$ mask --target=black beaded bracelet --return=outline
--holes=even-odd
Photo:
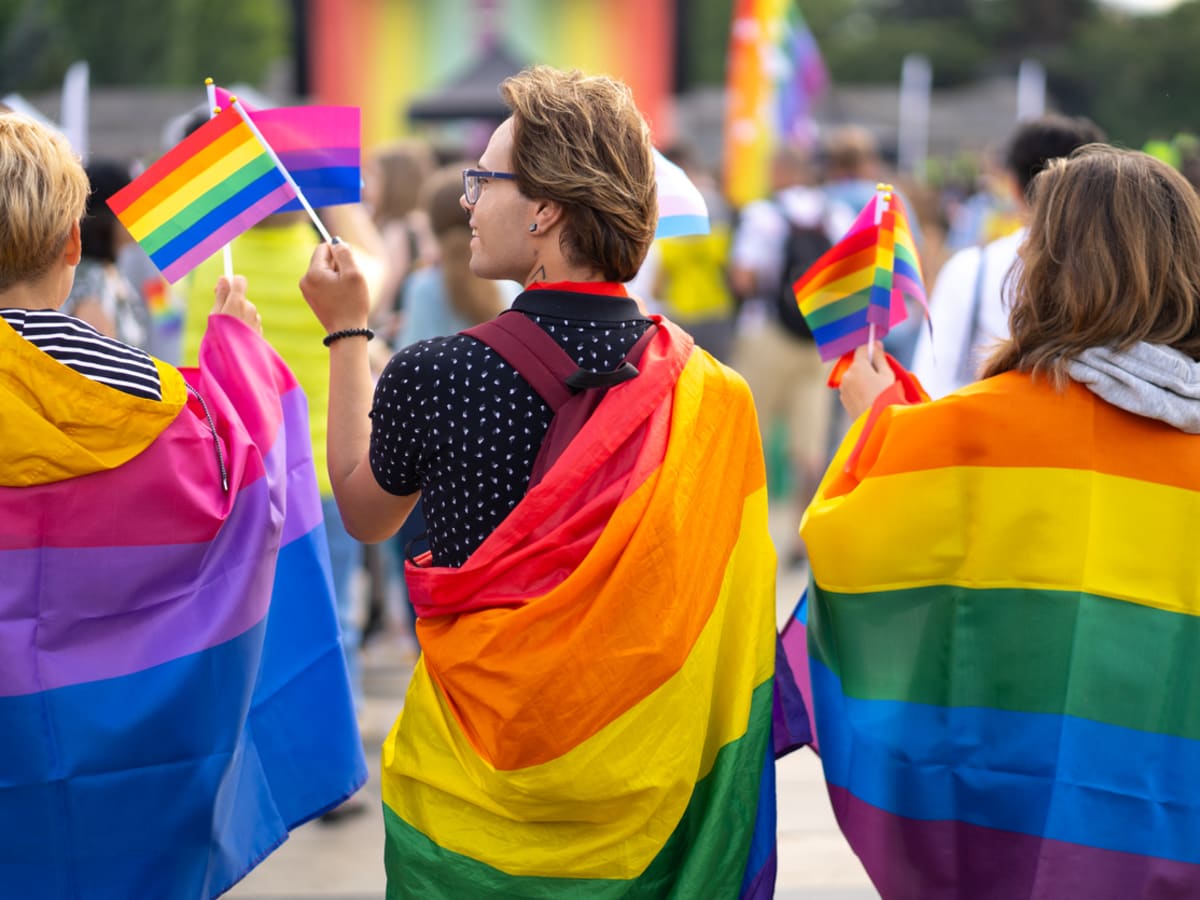
[[[336,331],[326,335],[323,339],[324,346],[328,347],[334,342],[346,337],[363,336],[369,341],[376,335],[370,328],[355,328]]]

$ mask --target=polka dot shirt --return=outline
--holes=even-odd
[[[375,386],[369,459],[377,482],[387,491],[401,496],[421,491],[433,566],[461,566],[525,495],[534,463],[553,416],[549,407],[519,374],[490,347],[462,334],[421,341],[394,355]],[[616,368],[649,324],[631,298],[541,289],[524,291],[513,303],[513,308],[531,317],[583,368],[598,372]]]

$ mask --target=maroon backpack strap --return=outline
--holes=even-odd
[[[567,380],[579,370],[577,363],[538,325],[522,313],[510,310],[488,321],[460,332],[478,340],[491,348],[519,373],[552,410],[557,411],[574,393],[567,385]]]
[[[541,327],[519,312],[509,311],[489,321],[462,332],[489,346],[511,365],[553,410],[554,417],[535,460],[530,481],[530,489],[537,484],[582,428],[609,388],[639,375],[637,364],[657,329],[653,322],[642,334],[615,370],[595,372],[580,367]]]

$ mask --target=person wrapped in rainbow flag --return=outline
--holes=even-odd
[[[288,837],[289,830],[340,802],[365,780],[366,772],[332,605],[304,396],[280,359],[261,338],[261,322],[240,278],[220,281],[198,369],[180,371],[57,311],[69,292],[80,255],[80,223],[89,182],[63,137],[22,117],[0,115],[0,595],[0,894],[44,898],[215,897],[228,889]]]
[[[1200,896],[1200,696],[1193,673],[1200,640],[1200,561],[1195,542],[1200,484],[1200,200],[1178,172],[1144,154],[1094,144],[1048,164],[1032,184],[1033,213],[1015,277],[1010,339],[995,350],[982,380],[933,403],[876,348],[860,347],[840,380],[843,404],[857,419],[801,524],[812,566],[806,633],[814,722],[834,812],[884,900],[1075,898],[1110,900]],[[783,641],[804,652],[802,613]]]
[[[431,548],[411,560],[406,572],[422,650],[402,712],[382,750],[388,897],[770,897],[774,887],[774,769],[775,699],[774,554],[768,534],[764,467],[753,405],[746,385],[667,320],[646,316],[624,288],[643,261],[656,227],[655,169],[647,126],[624,84],[536,66],[504,82],[500,91],[514,114],[495,131],[476,168],[463,172],[463,206],[473,232],[471,270],[480,277],[517,280],[526,287],[508,312],[468,332],[418,343],[395,355],[373,389],[366,347],[369,298],[346,245],[321,244],[301,285],[331,345],[330,466],[336,501],[350,531],[364,541],[393,534],[421,495]],[[790,734],[807,738],[807,721],[792,720]]]

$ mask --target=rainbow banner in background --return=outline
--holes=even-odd
[[[641,360],[637,381],[612,388],[558,461],[461,569],[407,568],[424,656],[414,672],[403,711],[384,746],[385,857],[391,897],[769,897],[775,881],[775,811],[772,730],[775,651],[775,558],[767,527],[767,493],[754,409],[744,383],[703,353],[677,328],[663,321]],[[723,472],[722,491],[706,489],[708,472]]]
[[[540,63],[617,77],[631,87],[639,109],[646,115],[659,146],[673,140],[672,93],[675,75],[675,4],[627,0],[573,0],[563,3],[547,3],[542,0],[498,0],[485,9],[474,0],[440,0],[436,3],[396,2],[392,0],[311,0],[306,4],[311,94],[316,102],[357,106],[363,109],[363,142],[368,149],[415,130],[407,120],[408,105],[417,98],[447,85],[479,62],[491,41],[505,47],[510,57],[521,63]],[[460,133],[465,157],[478,157],[502,114],[494,122],[468,123]],[[491,89],[499,107],[498,82]]]
[[[793,286],[798,304],[818,346],[822,361],[834,360],[869,342],[872,333],[879,340],[909,315],[905,298],[910,297],[928,309],[920,264],[902,199],[888,186],[883,186],[862,210],[844,238],[823,254]]]
[[[89,380],[49,358],[0,322],[0,350],[7,362],[0,390],[0,429],[25,436],[0,447],[0,736],[0,884],[6,897],[215,897],[227,890],[287,838],[289,830],[340,802],[364,782],[366,773],[335,616],[321,508],[311,461],[305,398],[277,354],[239,320],[214,315],[202,348],[200,368],[183,373],[158,362],[164,401],[145,401]]]
[[[356,106],[305,106],[257,109],[238,99],[239,103],[292,177],[300,191],[314,208],[319,208],[361,202],[361,110]],[[228,108],[231,95],[227,90],[218,86],[215,91],[219,108]],[[304,209],[297,198],[280,207],[280,212]]]
[[[811,114],[813,104],[828,90],[829,78],[817,45],[793,0],[735,0],[727,61],[726,91],[728,102],[724,133],[724,171],[725,193],[736,208],[770,194],[769,176],[773,152],[783,141],[813,142]]]
[[[1200,885],[1200,698],[1193,673],[1200,648],[1200,598],[1194,525],[1200,501],[1200,463],[1194,437],[1110,406],[1074,382],[1062,392],[1014,372],[976,384],[930,405],[887,409],[863,442],[857,428],[847,437],[801,527],[813,567],[807,647],[821,756],[837,821],[883,897],[943,900],[966,897],[1075,898],[1192,897]],[[862,444],[859,462],[847,469],[847,453]]]
[[[108,200],[108,205],[170,283],[175,283],[197,265],[240,234],[297,197],[263,145],[235,109],[229,108],[210,119],[147,169],[143,174]]]

